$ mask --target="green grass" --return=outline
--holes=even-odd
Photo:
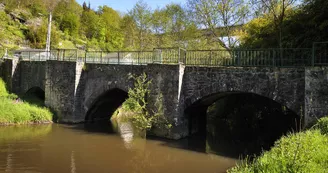
[[[311,172],[320,173],[324,173],[328,172],[328,137],[326,132],[328,125],[328,118],[323,118],[311,129],[303,132],[290,134],[283,137],[275,143],[274,147],[269,151],[265,152],[258,158],[251,162],[246,159],[242,163],[231,169],[227,172],[234,173],[247,173],[268,172],[272,173],[279,172],[302,172],[306,173]]]
[[[49,109],[30,104],[26,102],[24,102],[16,101],[15,96],[16,95],[10,94],[8,93],[6,89],[5,84],[1,78],[0,79],[0,125],[19,124],[43,123],[50,123],[52,120],[52,114]]]

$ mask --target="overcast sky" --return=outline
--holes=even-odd
[[[121,12],[127,12],[130,10],[131,10],[138,0],[79,0],[78,0],[76,1],[82,5],[82,4],[84,1],[88,4],[89,1],[90,1],[91,7],[91,8],[96,10],[99,6],[106,5],[112,8]],[[185,0],[144,0],[152,9],[156,9],[156,7],[162,7],[173,2],[175,3],[179,3],[183,4],[187,1]]]

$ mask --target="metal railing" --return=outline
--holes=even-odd
[[[114,52],[96,51],[88,51],[65,49],[52,50],[48,52],[43,50],[21,51],[17,51],[11,52],[9,57],[15,57],[25,61],[44,61],[48,60],[65,61],[78,61],[87,63],[108,64],[133,65],[158,64],[177,64],[181,63],[190,66],[234,66],[269,67],[286,67],[309,66],[317,66],[328,65],[328,42],[322,42],[320,43],[314,43],[312,48],[293,48],[281,49],[277,48],[269,49],[243,49],[221,50],[187,50],[180,48],[156,48],[151,51],[118,51]]]
[[[201,50],[197,50],[187,51],[186,65],[198,66],[196,65],[205,66],[266,66],[281,66],[285,67],[290,66],[306,66],[310,64],[311,56],[311,49],[245,49],[241,50],[235,49],[237,50],[207,50],[205,51]]]
[[[312,54],[313,59],[312,60],[312,64],[313,66],[328,65],[328,42],[315,42],[314,41],[312,50],[313,56]]]
[[[113,52],[93,51],[88,51],[86,52],[85,53],[85,57],[81,60],[87,63],[91,63],[110,64],[133,65],[144,64],[149,64],[154,62],[153,59],[153,51],[123,51]]]

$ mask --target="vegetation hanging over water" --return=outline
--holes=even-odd
[[[275,172],[310,172],[323,173],[328,171],[328,135],[327,131],[328,127],[328,116],[319,120],[318,122],[312,129],[302,132],[288,135],[283,137],[275,143],[275,146],[269,151],[263,153],[260,157],[256,159],[252,162],[245,161],[241,164],[228,171],[231,173],[236,173]]]
[[[151,81],[147,79],[147,76],[144,72],[142,75],[138,76],[131,75],[130,78],[134,80],[134,88],[130,88],[128,92],[129,97],[123,104],[114,114],[111,119],[119,119],[132,120],[134,126],[140,130],[150,130],[155,124],[158,128],[160,126],[164,126],[169,129],[171,126],[166,118],[164,117],[162,104],[159,102],[163,100],[161,94],[160,94],[155,105],[156,109],[152,113],[148,112],[147,108],[148,104],[147,101],[149,97],[150,92],[149,88]]]
[[[21,124],[42,123],[48,123],[52,122],[52,113],[46,108],[39,107],[35,105],[29,104],[30,103],[20,101],[16,95],[10,94],[8,92],[5,85],[4,81],[0,78],[0,125]]]

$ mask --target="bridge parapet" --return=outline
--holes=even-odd
[[[101,51],[89,51],[60,49],[56,50],[52,50],[48,52],[43,50],[19,51],[15,51],[8,54],[7,58],[18,58],[25,61],[43,61],[50,60],[79,62],[99,64],[139,65],[154,64],[183,64],[187,66],[194,66],[213,67],[217,66],[250,67],[294,67],[317,66],[328,65],[328,56],[326,46],[326,42],[321,43],[314,43],[312,48],[283,48],[261,49],[238,49],[206,50],[185,50],[181,48],[156,48],[151,51],[115,51],[111,52]]]

